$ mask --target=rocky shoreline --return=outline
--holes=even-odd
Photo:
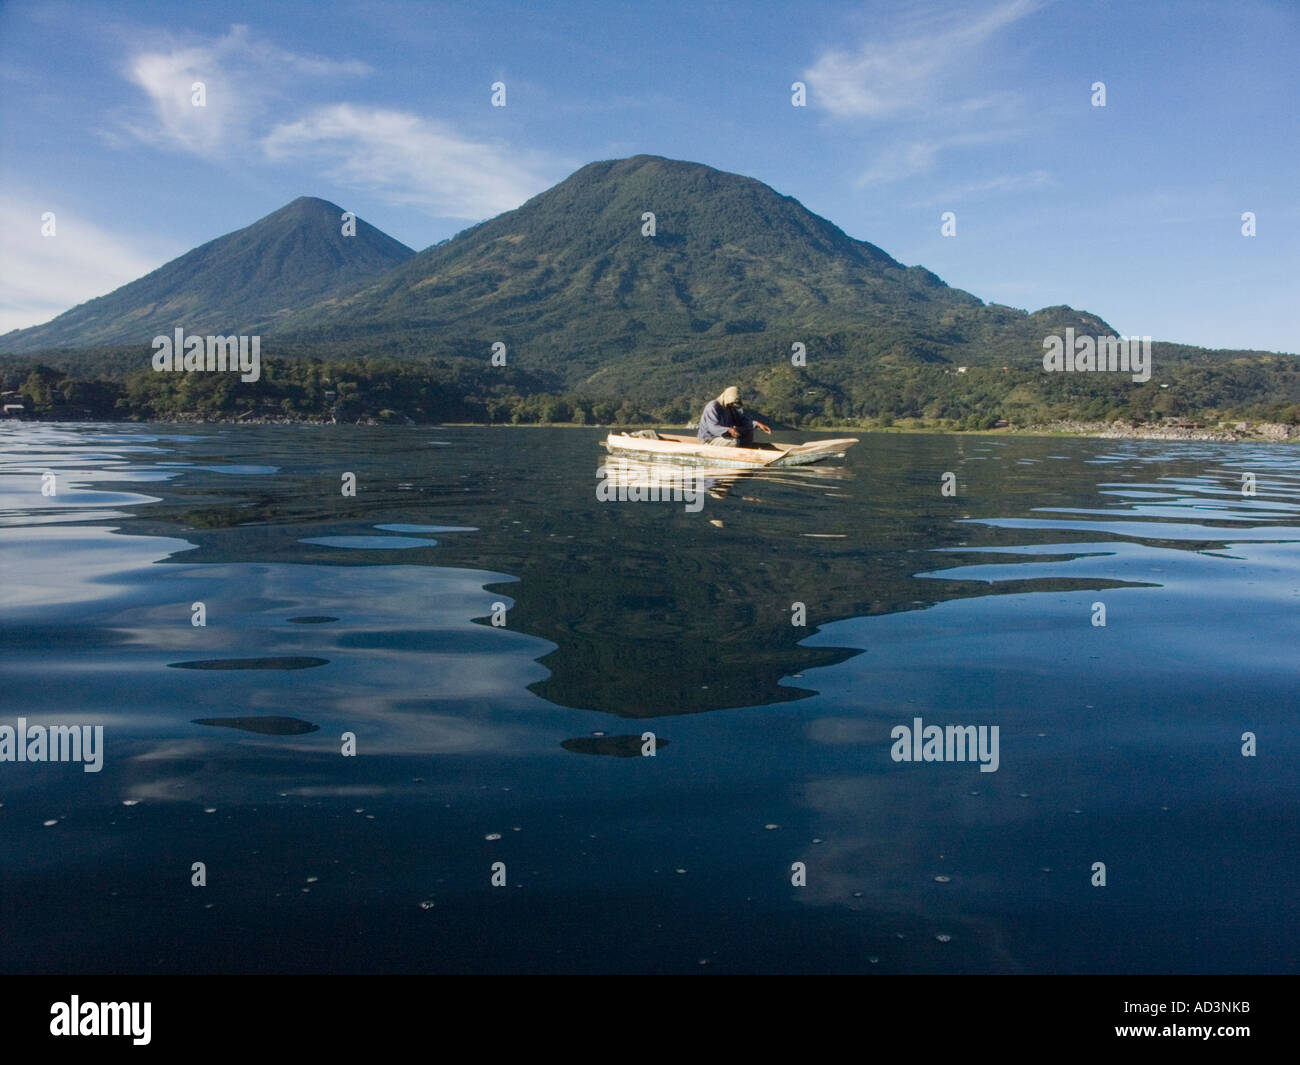
[[[1111,439],[1179,440],[1188,441],[1223,442],[1253,441],[1276,442],[1300,440],[1300,426],[1262,422],[1258,423],[1240,422],[1209,427],[1192,424],[1155,425],[1120,422],[1089,422],[1068,420],[1017,427],[1012,431],[1026,433],[1045,433]]]

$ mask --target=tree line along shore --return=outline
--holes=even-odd
[[[246,383],[233,374],[199,373],[161,374],[149,368],[121,372],[136,360],[107,360],[119,372],[95,375],[86,371],[94,362],[82,356],[80,366],[9,358],[0,363],[0,399],[7,417],[59,420],[425,424],[688,425],[724,384],[741,383],[747,405],[788,429],[1058,432],[1073,435],[1140,436],[1175,439],[1300,439],[1300,360],[1285,356],[1170,365],[1156,379],[1139,384],[1112,374],[1047,374],[1036,368],[877,364],[860,374],[823,374],[786,365],[741,374],[741,381],[684,378],[675,397],[591,395],[516,367],[489,368],[467,357],[416,362],[381,358],[330,359],[306,358],[266,359],[260,380]]]

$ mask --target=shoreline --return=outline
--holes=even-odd
[[[863,426],[847,425],[807,427],[777,431],[800,433],[917,434],[972,436],[1054,437],[1205,442],[1300,443],[1300,426],[1263,422],[1238,422],[1211,427],[1196,425],[1164,425],[1066,420],[981,430],[958,430],[946,427],[921,425]],[[217,417],[181,414],[163,418],[141,419],[103,419],[102,424],[177,425],[247,425],[374,426],[473,428],[569,428],[630,430],[649,427],[670,432],[682,432],[684,427],[671,425],[616,425],[570,423],[505,423],[384,421],[368,416],[353,422],[340,422],[317,417],[292,417],[281,414]],[[4,418],[4,422],[35,422],[55,424],[98,420],[94,418]]]

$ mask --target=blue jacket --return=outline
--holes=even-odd
[[[735,428],[743,432],[747,430],[752,434],[756,418],[746,413],[742,409],[722,407],[716,399],[706,405],[700,417],[697,435],[700,440],[706,442],[716,437],[726,435],[727,428]]]

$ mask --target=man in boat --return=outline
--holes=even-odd
[[[754,427],[770,434],[771,428],[758,418],[746,413],[741,404],[739,389],[731,385],[706,405],[699,420],[697,435],[702,442],[720,446],[753,448],[754,444]]]

